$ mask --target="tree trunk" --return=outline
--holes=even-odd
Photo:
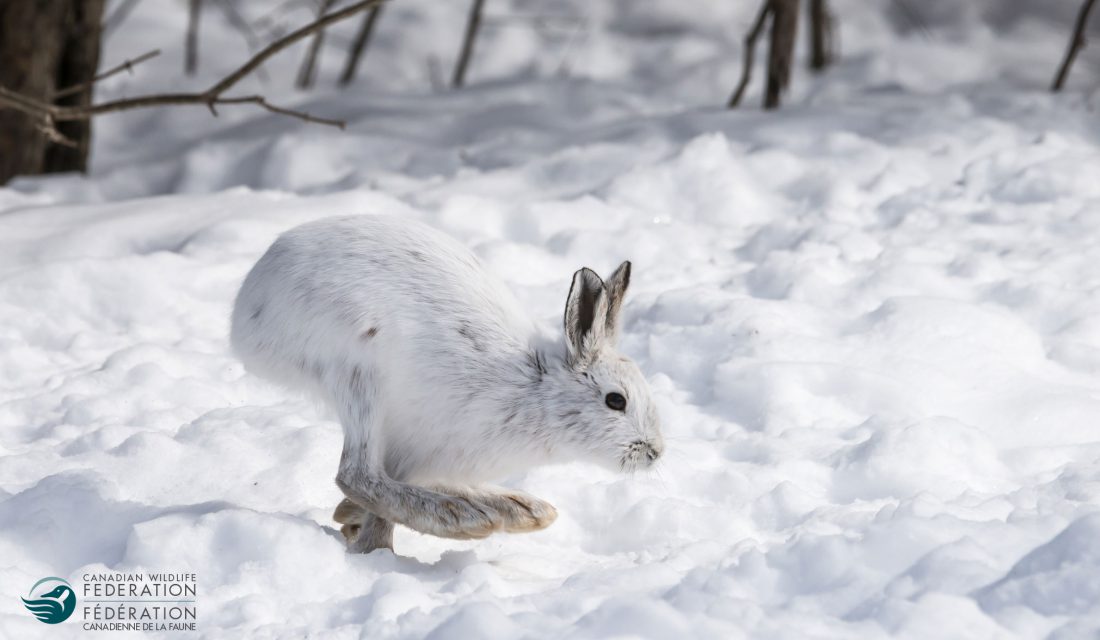
[[[324,37],[324,29],[317,31],[314,35],[299,71],[296,82],[297,87],[303,89],[308,89],[313,85],[315,77],[315,70],[323,43]],[[318,17],[325,15],[334,3],[335,0],[321,0],[318,10]]]
[[[193,75],[196,73],[198,64],[198,32],[202,6],[202,0],[189,0],[188,20],[185,38],[185,47],[184,70],[187,75]]]
[[[473,54],[474,48],[480,25],[484,0],[473,0],[468,19],[459,58],[456,65],[452,81],[452,87],[459,88],[464,85],[466,73]]]
[[[339,80],[340,86],[347,86],[353,81],[363,54],[368,44],[383,6],[379,5],[371,9],[364,18],[347,58],[344,69]]]
[[[772,0],[772,24],[764,105],[767,110],[779,107],[781,93],[789,85],[798,20],[799,0]]]
[[[100,27],[104,0],[5,0],[0,2],[0,86],[49,103],[57,90],[92,79],[98,64]],[[76,148],[65,147],[51,142],[43,135],[35,118],[13,110],[0,108],[0,185],[15,176],[67,171],[85,171],[91,132],[88,122],[58,123],[58,130],[77,143]],[[65,104],[87,104],[91,99],[90,90],[64,98]]]
[[[827,5],[827,0],[809,0],[810,28],[810,68],[816,72],[824,70],[832,61],[832,36],[833,20]]]
[[[1089,17],[1096,0],[1085,0],[1080,9],[1076,21],[1073,34],[1065,58],[1060,66],[1052,86],[1052,91],[1059,92],[1063,87],[1069,72],[1078,53],[1085,45],[1085,32]]]

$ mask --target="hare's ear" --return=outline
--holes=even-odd
[[[612,344],[617,343],[620,327],[620,313],[624,297],[630,281],[631,265],[630,261],[624,261],[615,271],[606,282],[606,288],[608,300],[608,309],[606,319],[606,339]]]
[[[587,268],[582,268],[575,273],[565,306],[564,323],[567,346],[569,350],[570,363],[575,366],[586,366],[605,339],[608,303],[606,291],[603,282],[595,272]]]

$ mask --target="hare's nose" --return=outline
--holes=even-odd
[[[644,442],[644,449],[647,460],[650,465],[654,464],[661,456],[664,450],[664,445],[663,440],[660,439]]]

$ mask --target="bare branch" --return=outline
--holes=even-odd
[[[480,24],[484,0],[473,0],[467,23],[462,47],[452,81],[452,86],[458,88],[464,85],[466,72],[471,59]]]
[[[1052,86],[1052,92],[1059,92],[1063,87],[1071,67],[1078,53],[1086,44],[1084,33],[1090,13],[1096,0],[1085,0],[1077,17],[1072,38],[1065,57],[1058,71]]]
[[[219,98],[210,104],[236,104],[251,103],[256,104],[269,111],[275,113],[294,117],[308,122],[333,126],[343,129],[346,127],[346,122],[342,120],[325,118],[314,116],[306,112],[298,111],[276,106],[269,103],[263,96],[257,95],[231,98]]]
[[[40,131],[53,143],[72,148],[79,148],[80,144],[66,136],[56,128],[56,124],[52,119],[47,116],[36,124],[36,128]]]
[[[255,95],[235,97],[224,97],[224,93],[270,57],[294,43],[329,25],[380,4],[383,0],[362,0],[343,9],[324,16],[270,44],[235,71],[201,93],[186,93],[156,94],[116,100],[84,106],[68,106],[45,103],[0,86],[0,105],[17,110],[40,119],[46,123],[47,136],[52,123],[71,120],[85,120],[101,114],[148,107],[172,105],[204,105],[216,115],[216,105],[241,104],[255,104],[271,112],[294,117],[310,122],[343,128],[345,123],[340,120],[317,117],[307,113],[272,105],[262,96]]]
[[[105,72],[99,74],[89,81],[62,89],[53,94],[54,99],[86,91],[96,83],[116,74],[125,71],[132,73],[132,67],[145,61],[160,55],[160,49],[147,52],[133,59],[128,59],[121,64]]]
[[[370,7],[382,4],[386,0],[363,0],[345,8],[324,16],[313,22],[273,42],[234,72],[220,81],[209,89],[207,93],[220,94],[234,85],[258,66],[274,55],[292,44],[316,31],[342,20]]]
[[[767,18],[772,13],[772,0],[764,0],[759,12],[749,32],[744,39],[744,54],[741,78],[728,103],[728,108],[737,108],[750,81],[754,60],[756,41],[762,32]]]
[[[350,85],[355,76],[362,56],[365,50],[380,14],[382,7],[377,5],[371,9],[364,18],[355,39],[351,50],[348,54],[344,69],[339,80],[340,87]]]

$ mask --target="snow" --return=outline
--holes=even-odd
[[[1100,181],[1095,119],[1100,57],[1085,49],[1062,96],[1047,93],[1077,2],[906,2],[921,14],[927,34],[894,3],[835,2],[844,53],[838,66],[818,77],[797,69],[788,103],[778,113],[759,112],[759,78],[740,112],[721,109],[740,67],[740,42],[756,4],[669,0],[592,3],[495,2],[464,91],[434,91],[431,78],[447,76],[466,4],[397,0],[387,7],[358,83],[344,92],[331,87],[355,24],[341,25],[327,41],[318,89],[300,94],[290,88],[301,46],[265,64],[269,80],[249,79],[241,91],[262,90],[275,102],[350,120],[346,133],[242,108],[141,111],[97,119],[91,176],[22,177],[0,191],[0,637],[82,637],[78,618],[47,628],[23,611],[19,598],[38,578],[119,571],[192,571],[199,577],[199,635],[206,637],[573,638],[1083,638],[1100,632]],[[360,213],[423,219],[464,242],[541,318],[557,322],[572,271],[585,264],[605,274],[625,258],[635,262],[622,347],[648,375],[665,424],[668,453],[656,472],[626,477],[581,465],[535,469],[505,482],[553,502],[560,519],[544,532],[459,543],[397,530],[394,554],[348,555],[330,517],[340,495],[333,482],[341,441],[339,426],[313,403],[245,373],[226,346],[230,305],[244,274],[280,231],[319,217]],[[201,78],[180,79],[184,5],[144,2],[105,46],[105,65],[159,46],[165,55],[104,83],[100,98],[207,84],[248,55],[243,41],[213,9],[203,18]],[[553,13],[580,17],[551,28],[503,17]],[[250,1],[245,15],[264,15],[264,4]]]

